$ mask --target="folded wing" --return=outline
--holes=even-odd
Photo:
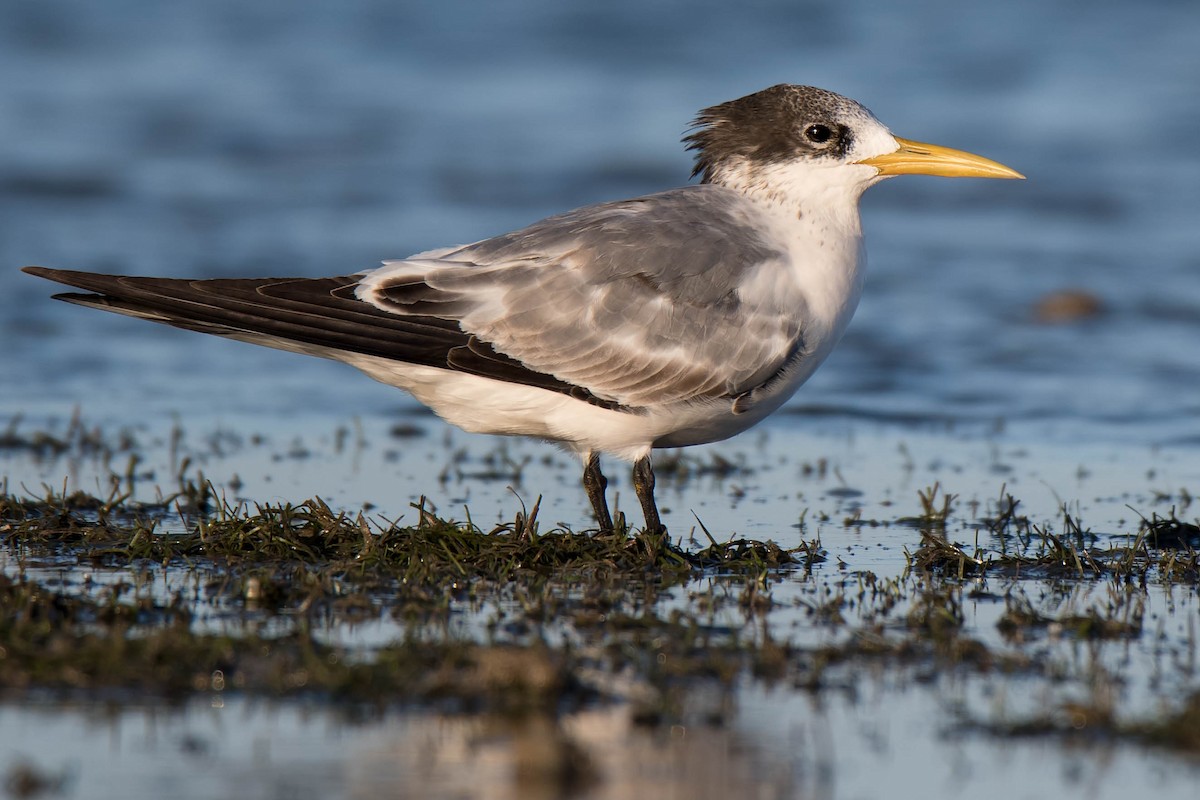
[[[758,272],[787,269],[784,258],[753,224],[743,196],[716,186],[694,186],[628,201],[592,206],[442,255],[440,259],[391,262],[364,277],[357,295],[376,306],[401,314],[424,314],[458,321],[462,328],[532,370],[548,374],[625,407],[739,396],[766,383],[803,353],[802,309],[760,302],[743,291]]]
[[[695,186],[629,201],[587,207],[499,237],[454,250],[441,250],[385,265],[373,272],[319,279],[292,278],[188,280],[107,275],[32,267],[27,272],[85,290],[55,297],[188,329],[323,356],[357,354],[457,371],[558,392],[605,407],[632,410],[641,406],[736,397],[767,383],[803,353],[803,336],[795,314],[748,302],[741,289],[759,270],[781,269],[781,258],[740,213],[741,196],[712,186]]]

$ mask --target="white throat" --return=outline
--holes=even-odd
[[[785,263],[765,267],[743,287],[743,295],[753,295],[753,302],[780,307],[802,308],[805,321],[804,337],[810,368],[805,369],[805,378],[826,357],[840,339],[857,306],[863,286],[866,259],[858,203],[864,190],[880,180],[877,169],[831,162],[829,166],[798,162],[750,166],[744,162],[729,166],[716,175],[717,182],[741,192],[759,207],[770,226],[770,240],[786,254]]]

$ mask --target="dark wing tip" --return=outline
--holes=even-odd
[[[104,296],[93,293],[69,292],[64,292],[51,295],[51,299],[82,305],[95,305],[107,299]]]
[[[72,270],[66,270],[37,266],[26,266],[22,268],[22,272],[38,277],[65,284],[85,288],[91,288],[87,284],[94,283],[96,279],[112,279],[118,277],[103,274]]]
[[[21,269],[25,273],[59,283],[97,293],[106,294],[117,290],[124,276],[73,270],[56,269],[38,266],[26,266]]]

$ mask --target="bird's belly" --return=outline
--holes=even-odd
[[[720,413],[710,413],[690,424],[675,429],[655,439],[652,446],[657,449],[683,447],[720,441],[739,434],[761,421],[767,415],[733,414],[731,410]]]
[[[646,456],[652,448],[681,447],[724,440],[750,428],[779,408],[814,371],[828,351],[824,346],[802,359],[797,369],[775,381],[768,389],[755,394],[750,403],[729,397],[628,410],[605,409],[559,393],[436,368],[416,366],[370,356],[341,354],[336,356],[382,382],[406,390],[447,421],[469,432],[528,436],[559,442],[580,453],[605,452],[630,461]]]
[[[724,440],[751,428],[776,411],[808,380],[829,354],[841,334],[840,329],[832,336],[818,338],[815,350],[805,355],[791,371],[779,377],[768,387],[753,394],[749,403],[735,403],[732,397],[702,405],[697,405],[673,412],[674,424],[653,440],[653,448],[682,447]]]
[[[662,426],[670,428],[655,439],[652,446],[656,448],[666,448],[683,447],[720,441],[736,435],[756,425],[780,407],[796,391],[794,386],[788,390],[775,392],[762,398],[746,410],[739,413],[734,411],[735,404],[731,398],[687,409],[675,411],[672,415],[672,424]]]

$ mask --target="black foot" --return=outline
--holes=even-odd
[[[613,529],[612,519],[607,505],[605,493],[608,481],[601,471],[598,454],[590,453],[586,461],[583,477],[583,485],[596,517],[601,533],[611,533]]]
[[[634,488],[643,510],[647,532],[658,534],[666,531],[661,521],[654,497],[655,478],[650,457],[647,456],[636,461],[633,468],[633,480]]]

